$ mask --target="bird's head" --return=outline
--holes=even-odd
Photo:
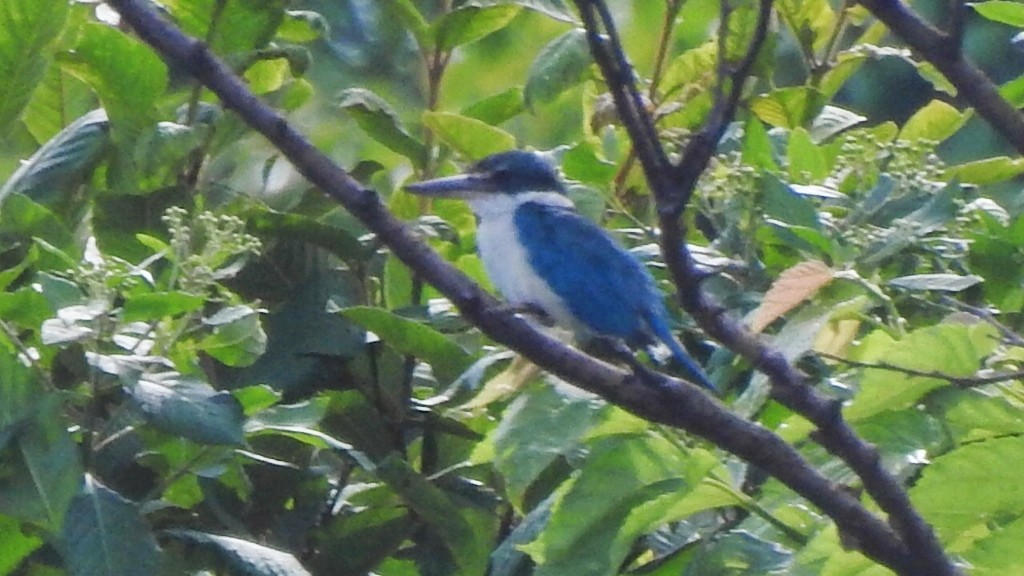
[[[465,173],[459,175],[434,179],[407,185],[405,189],[414,194],[437,197],[476,200],[495,195],[511,195],[540,192],[565,194],[565,187],[551,164],[540,155],[532,152],[514,150],[491,155],[481,160]]]

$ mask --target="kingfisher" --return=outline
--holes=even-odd
[[[623,342],[631,348],[649,347],[659,341],[666,345],[688,380],[712,390],[717,389],[673,335],[661,295],[649,270],[633,255],[622,247],[608,232],[577,211],[554,167],[537,153],[517,150],[496,153],[479,161],[465,173],[406,185],[405,190],[418,195],[466,200],[477,219],[477,248],[488,277],[509,304],[518,310],[539,311],[560,326],[573,332],[578,342],[584,343],[601,338],[620,350]]]

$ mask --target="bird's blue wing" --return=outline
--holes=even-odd
[[[536,203],[525,203],[517,208],[515,223],[520,242],[525,248],[531,265],[562,300],[576,319],[598,335],[620,338],[633,346],[650,344],[655,338],[665,343],[690,379],[710,389],[715,389],[696,362],[685,352],[670,330],[665,309],[653,278],[641,262],[618,245],[605,230],[571,209]]]
[[[530,264],[549,284],[578,320],[597,334],[622,338],[633,344],[644,343],[646,313],[653,300],[660,307],[660,297],[650,275],[640,262],[616,243],[606,231],[571,209],[535,203],[525,203],[516,210],[515,223],[521,244],[525,247]]]

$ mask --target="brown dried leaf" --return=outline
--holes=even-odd
[[[799,263],[783,272],[766,293],[761,304],[750,316],[750,330],[757,334],[774,321],[800,304],[813,296],[833,279],[833,272],[825,263],[811,260]]]

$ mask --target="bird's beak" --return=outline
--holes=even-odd
[[[418,183],[408,184],[404,187],[406,191],[418,195],[442,198],[467,198],[474,193],[482,192],[490,189],[490,183],[484,175],[468,173],[454,176],[438,178],[424,181]]]

